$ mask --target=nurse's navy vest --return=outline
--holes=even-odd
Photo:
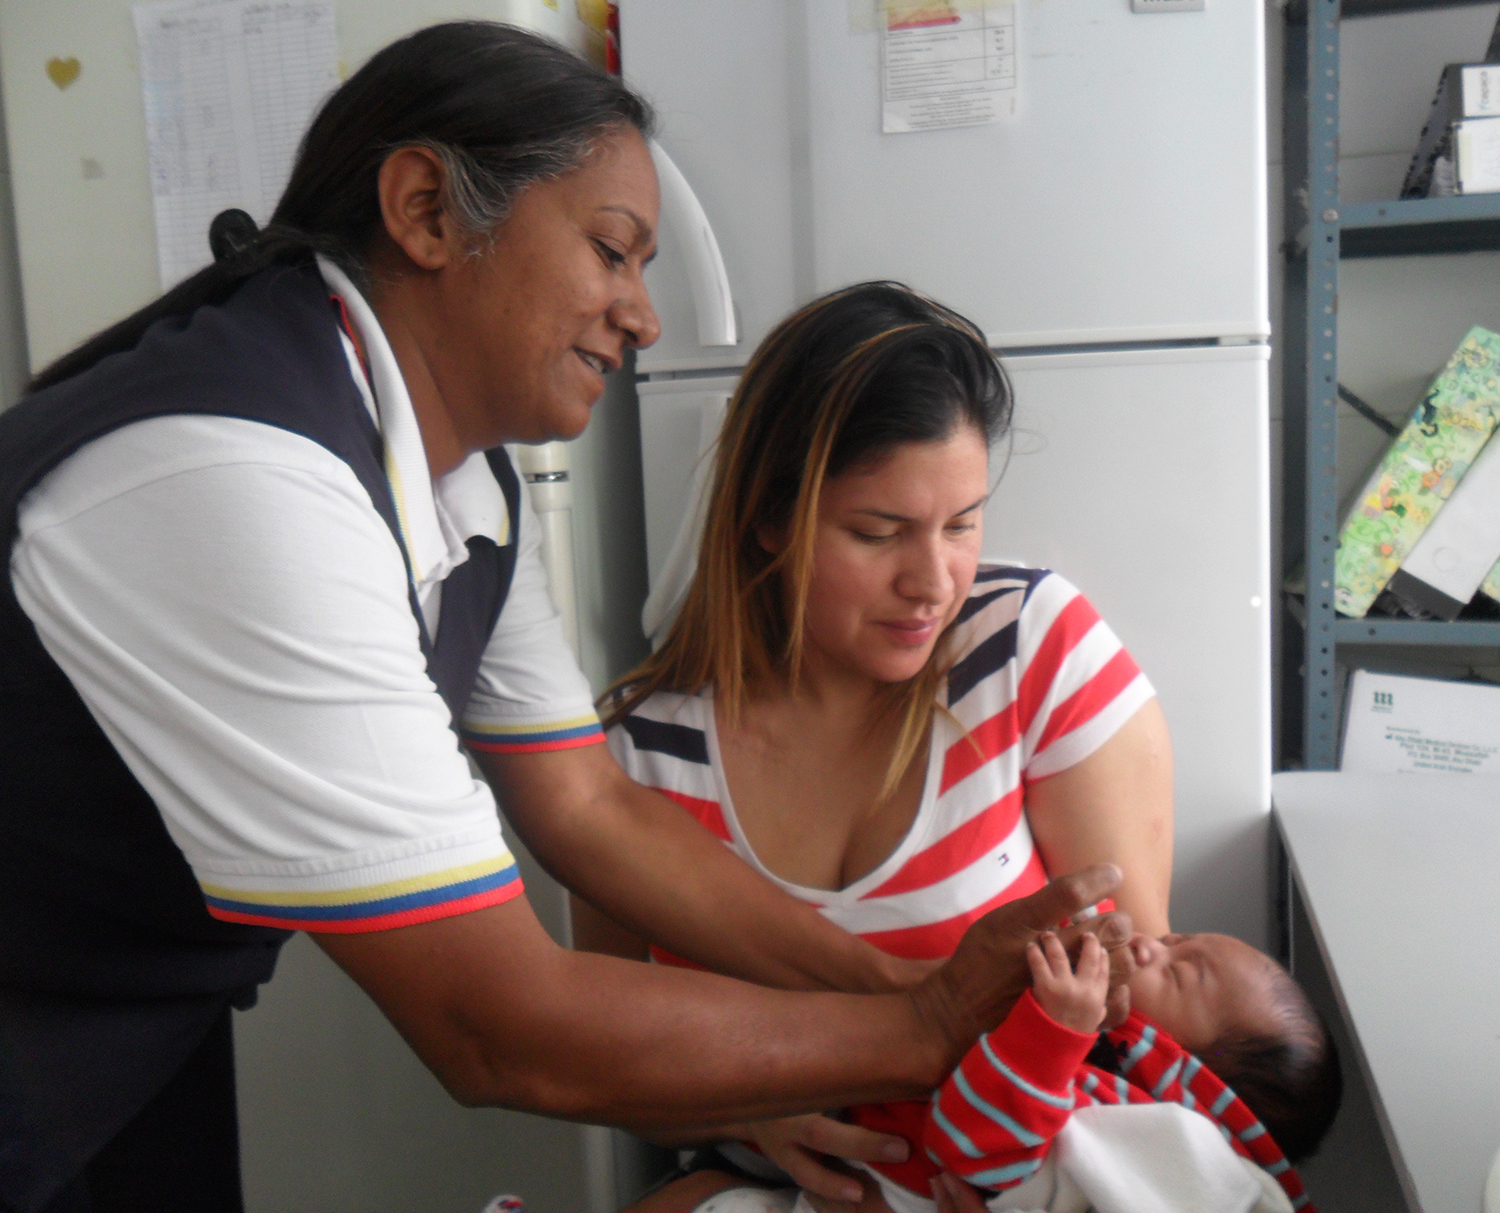
[[[212,919],[185,858],[167,833],[156,806],[125,765],[18,605],[8,574],[0,592],[0,989],[116,1001],[222,997],[247,1005],[257,984],[269,978],[287,932]],[[381,439],[353,382],[330,292],[311,266],[266,270],[246,281],[226,303],[155,323],[134,350],[109,357],[82,374],[28,397],[0,417],[0,538],[8,555],[16,537],[18,503],[34,484],[84,444],[133,421],[168,414],[203,414],[249,419],[305,436],[346,462],[369,494],[373,507],[401,545],[397,517],[383,467]],[[411,598],[430,675],[457,721],[474,682],[480,658],[511,584],[517,546],[520,484],[503,450],[488,453],[510,511],[512,542],[503,548],[485,539],[470,540],[470,558],[445,580],[439,634],[430,641],[413,591]]]

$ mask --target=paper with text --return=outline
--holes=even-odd
[[[1500,686],[1388,675],[1356,670],[1349,683],[1341,770],[1372,774],[1425,773],[1500,774]]]
[[[211,261],[206,233],[215,214],[230,207],[245,209],[261,224],[268,220],[287,181],[297,146],[317,106],[340,82],[334,6],[331,0],[209,0],[135,5],[133,9],[142,81],[161,285],[166,290]]]
[[[1018,95],[1016,6],[1008,0],[886,0],[882,29],[883,51],[883,132],[902,133],[990,123],[1015,115]]]

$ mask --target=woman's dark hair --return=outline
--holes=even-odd
[[[226,255],[41,371],[28,386],[34,391],[76,375],[112,353],[133,349],[152,322],[226,300],[247,277],[276,264],[306,264],[316,253],[328,256],[362,286],[367,284],[364,259],[380,222],[377,178],[384,160],[399,147],[421,146],[437,155],[445,168],[445,207],[478,242],[502,223],[517,195],[529,185],[575,168],[602,134],[628,125],[649,137],[653,120],[649,105],[620,82],[550,41],[514,27],[483,21],[462,21],[425,28],[382,49],[326,100],[303,139],[288,183],[269,224],[253,235],[234,225],[221,242]]]
[[[661,648],[620,683],[608,711],[611,724],[656,690],[692,693],[712,685],[718,703],[734,719],[753,680],[779,674],[795,685],[801,664],[803,624],[819,498],[826,478],[869,465],[904,444],[940,441],[968,427],[992,445],[1009,426],[1013,398],[1006,375],[976,325],[898,282],[871,282],[845,288],[810,303],[779,324],[756,350],[735,391],[718,445],[714,480],[696,573],[678,618]],[[891,791],[919,746],[945,669],[942,643],[919,675],[891,690],[903,720],[884,791]],[[761,540],[768,529],[786,537],[778,552],[768,552]]]
[[[1313,1155],[1331,1126],[1342,1100],[1343,1086],[1338,1053],[1328,1027],[1296,982],[1280,966],[1272,964],[1272,994],[1279,1033],[1239,1034],[1217,1042],[1202,1055],[1211,1070],[1234,1090],[1268,1131],[1289,1161],[1296,1164]]]
[[[762,401],[739,410],[745,421],[734,445],[744,449],[757,480],[758,525],[785,526],[791,519],[806,477],[809,459],[826,458],[825,477],[871,463],[900,445],[941,440],[967,425],[993,444],[1009,425],[1013,401],[1008,379],[979,330],[966,318],[896,282],[868,282],[824,296],[785,321],[761,345],[742,379],[735,401]],[[726,443],[736,424],[733,418],[726,423]],[[755,542],[753,560],[766,557]]]

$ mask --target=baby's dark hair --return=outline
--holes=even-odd
[[[1268,958],[1267,963],[1273,973],[1270,984],[1271,1010],[1279,1030],[1273,1033],[1231,1032],[1204,1051],[1201,1059],[1218,1077],[1228,1084],[1262,1123],[1290,1162],[1298,1163],[1313,1155],[1336,1117],[1344,1088],[1337,1050],[1326,1023],[1291,976]]]

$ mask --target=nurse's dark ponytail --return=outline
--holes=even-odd
[[[430,148],[444,164],[447,210],[478,243],[505,219],[517,195],[529,185],[574,169],[601,135],[627,125],[649,136],[653,118],[648,104],[618,81],[548,40],[510,26],[468,20],[425,28],[381,50],[327,99],[304,136],[289,182],[269,223],[262,229],[220,217],[214,262],[135,313],[93,337],[40,372],[28,387],[34,391],[77,375],[109,355],[134,348],[151,325],[164,318],[185,317],[202,305],[222,303],[249,277],[271,266],[307,264],[317,253],[329,257],[363,288],[368,285],[365,258],[381,221],[377,188],[379,169],[391,152],[410,145]]]

